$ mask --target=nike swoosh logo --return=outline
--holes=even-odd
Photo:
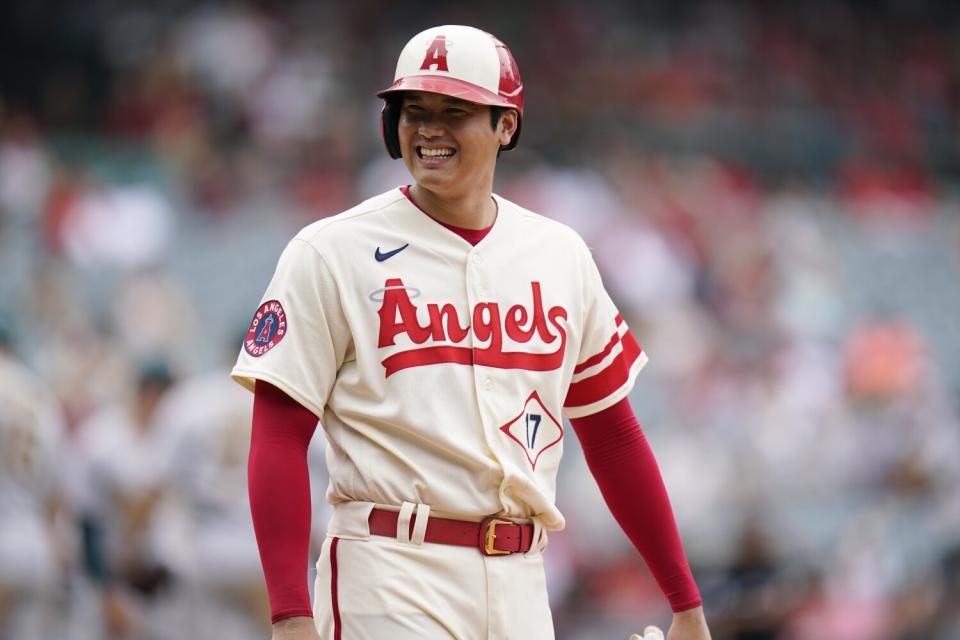
[[[375,258],[378,262],[382,262],[392,257],[405,249],[410,245],[408,243],[400,247],[391,251],[384,253],[381,252],[378,246],[375,252]]]

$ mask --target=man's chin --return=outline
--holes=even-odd
[[[440,193],[449,189],[455,185],[456,181],[452,175],[446,172],[427,170],[420,170],[413,173],[413,176],[417,184],[436,193]]]

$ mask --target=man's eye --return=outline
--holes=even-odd
[[[467,113],[465,110],[456,108],[449,108],[445,111],[451,115],[464,115]]]

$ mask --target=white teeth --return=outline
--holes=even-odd
[[[454,151],[451,149],[432,149],[422,148],[420,149],[422,156],[427,157],[449,157],[453,155]]]

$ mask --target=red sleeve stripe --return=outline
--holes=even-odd
[[[631,368],[642,352],[641,348],[629,330],[622,337],[623,350],[614,361],[603,370],[592,376],[570,385],[564,404],[566,408],[590,405],[603,399],[624,385],[628,380]]]
[[[576,366],[573,372],[574,375],[578,374],[593,366],[603,361],[620,341],[620,336],[618,332],[615,332],[607,344],[601,352],[589,358]]]
[[[592,377],[598,374],[620,358],[624,350],[623,336],[618,334],[615,341],[613,349],[606,354],[605,358],[579,373],[573,374],[569,383],[574,384]],[[630,331],[624,327],[624,333]]]
[[[601,352],[589,358],[576,366],[573,372],[575,375],[601,362],[613,349],[620,340],[620,336],[619,331],[623,324],[622,316],[618,314],[616,317],[617,328],[604,348]]]

